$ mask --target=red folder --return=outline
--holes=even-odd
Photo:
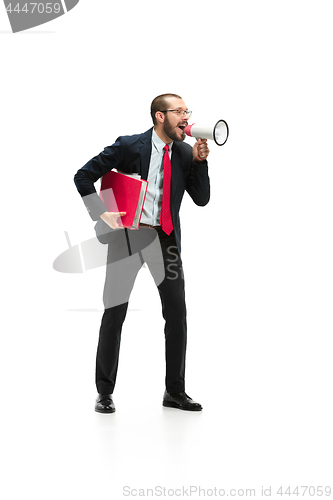
[[[126,215],[121,217],[121,221],[124,227],[128,227],[133,229],[137,229],[139,225],[148,186],[148,182],[140,178],[138,174],[129,175],[113,170],[102,176],[101,190],[99,196],[109,212],[126,212]]]

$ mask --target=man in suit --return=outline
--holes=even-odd
[[[164,94],[152,100],[151,109],[153,128],[142,134],[119,137],[115,143],[93,158],[76,173],[74,181],[92,219],[109,230],[108,264],[103,299],[105,308],[100,329],[96,363],[96,383],[98,394],[94,410],[104,413],[113,413],[115,409],[113,397],[118,365],[121,331],[127,310],[129,298],[137,273],[145,260],[154,277],[161,299],[163,316],[165,320],[166,385],[162,406],[192,411],[200,411],[203,407],[185,393],[185,365],[187,330],[185,297],[181,255],[181,237],[179,211],[185,190],[197,205],[204,206],[209,202],[210,192],[207,159],[209,152],[206,140],[198,140],[193,147],[183,142],[185,138],[184,129],[191,114],[180,96],[173,94]],[[121,215],[127,212],[108,212],[95,190],[94,183],[112,168],[128,174],[139,173],[142,179],[149,180],[139,231],[131,231],[121,226]],[[161,257],[156,259],[156,252],[147,252],[144,259],[142,249],[155,241],[159,243]],[[157,280],[158,259],[164,268],[163,280]],[[133,265],[127,265],[130,259]]]

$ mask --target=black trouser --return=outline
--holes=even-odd
[[[105,310],[102,319],[100,330],[96,364],[96,385],[99,394],[113,394],[117,373],[122,326],[126,316],[129,299],[137,274],[145,261],[154,279],[160,295],[162,306],[162,313],[165,320],[166,390],[170,392],[185,392],[185,361],[187,332],[184,281],[182,264],[173,233],[169,236],[164,233],[161,228],[155,229],[140,227],[138,231],[119,230],[119,240],[109,245],[106,278],[103,298]]]

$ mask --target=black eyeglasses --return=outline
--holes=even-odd
[[[164,113],[166,112],[176,112],[177,116],[185,117],[183,116],[187,115],[189,119],[193,111],[186,110],[186,111],[179,109],[172,109],[168,110],[160,111]]]

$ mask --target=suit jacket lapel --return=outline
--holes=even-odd
[[[180,156],[180,151],[176,142],[174,142],[173,145],[172,149],[171,164],[171,190],[172,198],[173,200],[177,189],[177,185],[181,175]]]
[[[139,148],[140,154],[140,165],[141,175],[142,179],[147,180],[151,154],[152,144],[152,128],[146,132],[142,135],[141,142],[141,144]]]

